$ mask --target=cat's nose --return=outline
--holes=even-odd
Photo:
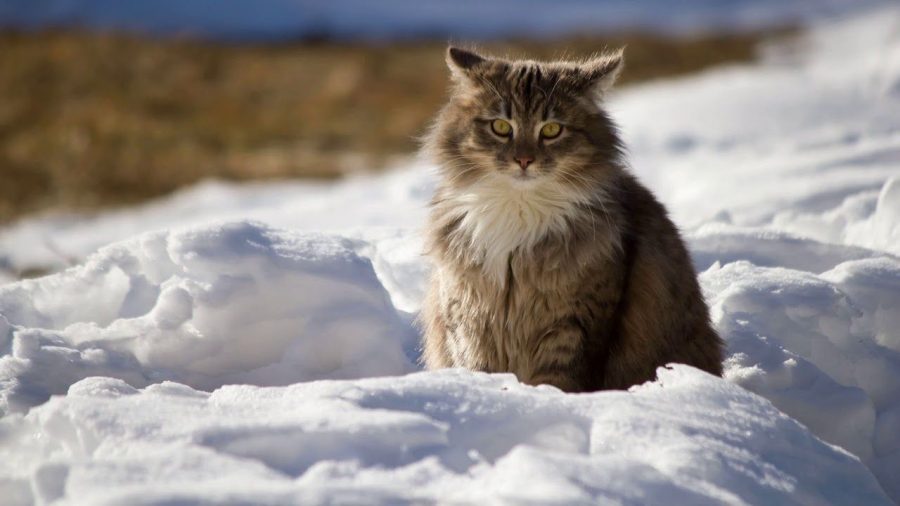
[[[515,159],[523,170],[527,168],[534,160],[534,157],[522,156],[524,157],[515,157]]]

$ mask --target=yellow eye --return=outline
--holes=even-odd
[[[510,135],[512,131],[512,127],[509,122],[501,119],[496,119],[492,121],[491,126],[492,131],[497,135],[505,137]]]
[[[562,130],[562,127],[559,123],[551,122],[546,124],[541,128],[540,133],[543,138],[547,139],[551,139],[555,138],[559,136]]]

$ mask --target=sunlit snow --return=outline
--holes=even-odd
[[[659,371],[660,380],[623,391],[568,396],[552,388],[522,386],[511,376],[452,371],[419,372],[415,319],[429,267],[421,252],[420,231],[434,175],[425,162],[413,162],[383,176],[360,177],[332,185],[296,183],[239,185],[208,182],[147,205],[90,216],[38,216],[0,229],[0,264],[12,269],[75,266],[52,276],[0,285],[0,493],[4,503],[137,504],[190,502],[267,504],[441,502],[693,504],[884,504],[900,500],[900,37],[900,8],[893,7],[813,30],[791,46],[770,47],[760,64],[720,68],[684,79],[651,83],[624,90],[608,103],[630,148],[633,169],[664,201],[685,233],[715,325],[728,343],[725,379],[717,379],[683,365]]]

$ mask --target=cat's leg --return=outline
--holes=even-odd
[[[678,242],[678,235],[670,234],[668,243],[662,242],[656,247],[638,247],[619,318],[615,340],[609,351],[602,387],[608,389],[626,389],[631,386],[656,379],[656,368],[672,362],[687,364],[721,376],[722,342],[709,322],[707,308],[686,253]]]
[[[581,327],[573,323],[566,322],[557,325],[544,334],[534,343],[528,370],[519,380],[532,385],[547,384],[555,386],[566,392],[576,392],[585,390],[584,379],[584,367],[585,363],[584,348],[584,333]]]
[[[448,330],[445,325],[441,316],[437,314],[430,314],[426,325],[423,346],[423,353],[422,357],[425,367],[430,370],[453,367],[454,365],[447,344],[447,340],[450,336],[447,335]]]
[[[419,317],[419,322],[423,330],[423,338],[422,361],[427,369],[437,369],[453,367],[453,361],[448,347],[449,331],[446,322],[447,315],[441,300],[438,296],[437,283],[433,281],[426,295]]]

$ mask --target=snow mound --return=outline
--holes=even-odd
[[[512,376],[479,374],[456,370],[415,374],[399,378],[315,382],[282,387],[225,386],[209,394],[168,382],[138,390],[117,379],[91,378],[72,385],[66,397],[58,397],[22,416],[16,415],[0,420],[0,433],[17,441],[4,452],[19,459],[0,459],[8,498],[18,502],[116,504],[201,503],[306,504],[347,503],[392,504],[412,502],[584,504],[609,503],[672,504],[890,504],[872,477],[854,457],[822,442],[760,397],[687,366],[659,370],[659,381],[626,391],[569,396],[549,387],[532,388],[518,383]]]
[[[717,264],[701,275],[701,283],[711,303],[713,322],[729,343],[725,378],[771,400],[777,407],[805,424],[819,436],[856,454],[868,464],[895,496],[900,490],[891,489],[900,460],[900,434],[897,430],[897,415],[900,411],[900,322],[900,260],[891,256],[842,263],[821,275],[782,268],[762,268],[741,260],[721,267]]]
[[[650,83],[623,90],[611,106],[629,146],[633,167],[670,208],[677,223],[692,228],[713,221],[745,226],[764,226],[823,241],[896,251],[897,235],[884,235],[885,227],[897,227],[897,197],[886,181],[898,177],[900,157],[900,64],[900,10],[895,7],[848,21],[817,28],[791,44],[771,47],[762,65],[719,68],[689,79]]]
[[[231,383],[282,385],[319,378],[350,378],[404,373],[413,369],[410,357],[416,347],[414,331],[398,317],[369,260],[356,252],[359,242],[321,234],[278,231],[256,223],[239,222],[172,232],[149,233],[102,249],[83,265],[49,277],[0,287],[0,349],[6,350],[0,361],[0,411],[20,411],[44,401],[51,395],[65,393],[69,385],[85,377],[100,375],[121,378],[138,387],[168,379],[207,390]]]
[[[900,177],[893,177],[886,182],[880,191],[861,192],[846,199],[837,207],[822,213],[798,212],[787,212],[777,215],[774,220],[776,225],[785,230],[815,238],[821,241],[851,244],[887,251],[900,255]]]

